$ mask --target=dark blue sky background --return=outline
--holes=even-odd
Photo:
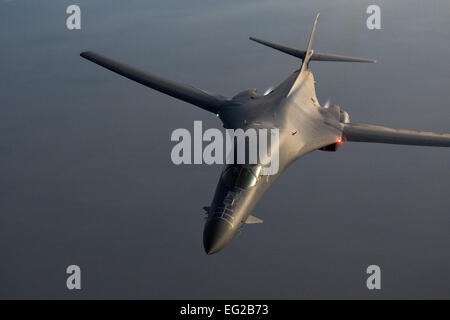
[[[335,153],[314,152],[292,165],[261,201],[253,213],[265,223],[247,226],[223,252],[207,257],[202,249],[203,207],[211,202],[221,166],[174,166],[170,160],[170,133],[177,128],[192,128],[194,120],[204,120],[204,127],[221,127],[219,120],[204,111],[151,90],[101,68],[78,57],[81,51],[93,50],[157,74],[228,96],[253,86],[261,92],[285,79],[301,63],[296,59],[248,41],[248,35],[305,48],[315,13],[321,12],[314,45],[315,50],[378,59],[377,65],[313,62],[319,100],[323,105],[328,98],[349,112],[352,121],[450,133],[449,75],[450,43],[449,1],[259,1],[77,1],[82,11],[82,31],[67,31],[65,24],[68,1],[1,1],[0,6],[0,298],[176,298],[180,299],[253,298],[450,298],[450,153],[449,149],[348,143]],[[82,268],[82,291],[72,293],[65,288],[67,265],[76,264]],[[377,263],[382,269],[382,291],[372,292],[366,289],[366,266]],[[378,4],[382,11],[382,30],[370,31],[365,27],[367,5]]]

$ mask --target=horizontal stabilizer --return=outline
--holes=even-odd
[[[152,88],[166,94],[197,106],[210,112],[217,113],[226,98],[219,95],[215,95],[199,89],[184,84],[169,80],[163,78],[140,70],[123,63],[114,60],[99,54],[92,52],[82,52],[80,56],[114,72],[148,87]]]
[[[349,123],[344,125],[344,128],[343,132],[345,140],[359,142],[385,143],[390,144],[414,145],[423,146],[450,147],[450,134],[446,133],[438,133],[417,131],[401,129],[396,129],[366,124]]]
[[[330,61],[351,62],[374,63],[376,62],[376,60],[363,58],[354,57],[325,53],[313,52],[309,60],[324,61]],[[279,44],[260,39],[252,37],[250,37],[250,40],[257,42],[264,45],[280,51],[303,60],[305,59],[307,51],[305,50],[298,49],[294,47],[286,46]]]
[[[245,223],[248,224],[254,224],[263,223],[263,220],[260,219],[254,216],[250,215],[247,219]]]

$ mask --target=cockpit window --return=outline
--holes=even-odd
[[[253,167],[238,165],[233,165],[226,168],[222,175],[222,178],[226,185],[230,187],[237,187],[243,189],[247,189],[253,187],[256,183],[261,170],[261,166],[251,166]]]

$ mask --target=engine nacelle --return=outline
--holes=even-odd
[[[332,152],[336,152],[338,148],[339,148],[342,143],[343,142],[338,142],[331,144],[327,146],[321,148],[318,150]]]
[[[350,118],[348,113],[344,111],[337,105],[333,105],[328,108],[331,113],[337,118],[339,118],[339,122],[344,123],[350,123]],[[341,137],[334,143],[321,148],[318,150],[332,152],[336,152],[343,142],[343,138]]]
[[[341,109],[340,110],[340,122],[343,123],[350,123],[350,119],[349,114]]]

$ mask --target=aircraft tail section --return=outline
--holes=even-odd
[[[312,48],[312,42],[313,42],[318,20],[320,14],[318,13],[316,16],[306,50],[299,49],[294,47],[285,46],[280,44],[256,38],[250,37],[251,40],[296,57],[302,59],[302,64],[301,69],[292,85],[292,86],[287,96],[291,96],[295,91],[296,93],[298,87],[308,79],[314,79],[308,76],[310,74],[309,69],[309,62],[313,60],[320,61],[331,61],[350,62],[373,63],[377,60],[347,56],[325,53],[314,52]]]
[[[303,60],[303,65],[308,66],[308,62],[313,60],[318,61],[326,61],[349,62],[372,63],[376,63],[376,60],[372,59],[353,57],[341,55],[325,53],[314,52],[311,47],[312,47],[312,41],[313,41],[319,14],[317,14],[308,44],[307,50],[298,49],[298,48],[287,46],[272,42],[257,38],[251,37],[249,39],[253,41],[280,51]]]
[[[315,33],[318,20],[320,13],[317,13],[312,30],[310,36],[308,43],[308,44],[305,57],[303,60],[301,72],[306,69],[308,68],[310,59],[314,52],[312,49],[312,43],[314,39],[314,35]]]
[[[310,61],[322,61],[345,62],[373,63],[377,61],[373,59],[362,58],[342,55],[332,54],[327,53],[313,52],[310,58]],[[257,38],[251,37],[250,36],[250,40],[254,41],[261,44],[272,48],[282,52],[301,59],[305,59],[307,51],[293,47],[287,46]]]
[[[307,48],[302,64],[301,69],[287,96],[290,96],[297,92],[297,89],[303,85],[304,88],[306,83],[310,83],[312,92],[310,94],[312,99],[316,100],[315,92],[314,87],[314,80],[312,75],[309,69],[309,62],[314,52],[312,49],[312,44],[317,25],[317,22],[320,14],[318,13],[316,16],[312,30],[310,36],[308,43]]]

